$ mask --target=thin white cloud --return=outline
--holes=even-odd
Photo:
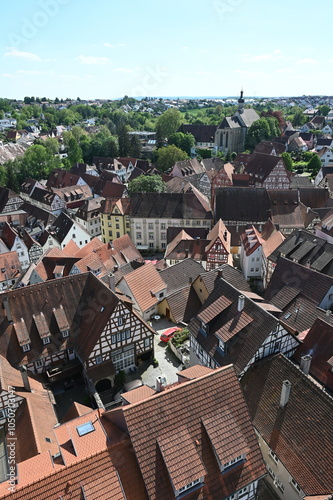
[[[299,60],[298,59],[297,64],[314,65],[317,64],[318,61],[312,58],[305,58],[303,59]]]
[[[100,56],[87,56],[81,55],[77,57],[77,59],[80,63],[90,65],[101,65],[110,64],[111,62],[109,58]]]
[[[9,51],[4,54],[7,57],[15,57],[27,60],[28,61],[35,61],[39,62],[42,61],[41,57],[40,57],[36,54],[29,52],[18,51],[18,50],[12,47],[8,47],[7,50]]]
[[[284,60],[290,60],[291,58],[283,55],[281,50],[280,49],[276,49],[271,53],[259,54],[260,55],[251,56],[248,54],[244,54],[243,57],[244,61],[251,62],[268,62],[266,61],[274,62]]]

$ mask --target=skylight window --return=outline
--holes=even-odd
[[[89,421],[77,427],[76,428],[77,431],[79,436],[81,437],[95,430],[93,423],[90,421]]]

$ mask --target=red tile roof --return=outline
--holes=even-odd
[[[262,476],[265,472],[260,450],[248,416],[246,406],[233,367],[228,366],[196,379],[176,386],[136,404],[124,406],[117,410],[106,413],[106,417],[119,422],[122,414],[135,451],[136,456],[150,500],[170,500],[174,495],[169,477],[175,481],[177,488],[193,476],[193,471],[200,475],[206,470],[204,484],[193,498],[209,498],[219,500]],[[202,421],[212,419],[225,410],[230,411],[238,423],[238,427],[248,448],[247,459],[241,467],[236,467],[226,475],[221,473],[215,458],[212,444],[204,429]],[[229,433],[219,433],[220,444],[233,441]],[[193,459],[189,460],[187,453],[179,453],[183,446]],[[177,425],[175,426],[175,414],[177,418]],[[235,451],[238,445],[234,441]],[[204,393],[204,398],[197,397]],[[174,460],[178,466],[176,471]]]

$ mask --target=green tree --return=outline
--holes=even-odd
[[[32,177],[37,180],[40,180],[44,178],[47,178],[51,171],[52,171],[56,168],[61,168],[61,160],[56,157],[43,146],[41,145],[33,145],[28,148],[21,160],[21,164],[17,173],[18,180],[20,184],[23,182],[26,177]]]
[[[157,150],[157,166],[164,172],[168,170],[178,161],[185,160],[188,156],[185,152],[178,148],[174,145],[171,145],[164,147]]]
[[[18,180],[17,171],[18,168],[20,164],[20,160],[13,160],[15,161],[10,161],[8,162],[4,165],[6,169],[6,184],[3,184],[7,187],[15,192],[19,192],[20,188],[20,184]]]
[[[316,153],[307,164],[307,168],[312,174],[314,176],[318,173],[322,166],[321,161],[318,155]]]
[[[319,106],[318,110],[320,115],[323,116],[327,116],[330,110],[330,106],[326,105],[322,105],[320,106]]]
[[[175,108],[170,108],[159,117],[156,123],[156,129],[157,139],[160,146],[164,141],[169,139],[170,136],[178,130],[183,120],[181,112]]]
[[[57,139],[48,137],[50,138],[47,138],[42,145],[52,154],[54,155],[58,153],[59,153],[59,143]]]
[[[287,152],[283,152],[281,155],[281,156],[283,159],[285,166],[288,171],[292,171],[294,166],[293,161],[291,155]]]
[[[141,144],[140,140],[136,134],[130,136],[130,142],[129,151],[129,155],[134,158],[140,158],[141,156],[142,147]]]
[[[83,161],[82,156],[82,151],[80,147],[74,137],[69,140],[68,151],[68,159],[71,165],[73,165],[76,163],[82,162]]]
[[[245,149],[254,149],[257,144],[263,140],[267,140],[272,139],[278,135],[279,135],[279,131],[276,135],[277,120],[274,118],[261,118],[255,121],[249,128],[247,132],[245,144]]]
[[[126,157],[129,153],[130,143],[130,139],[128,133],[128,126],[124,124],[121,124],[118,128],[118,133],[119,153],[120,157]]]
[[[168,144],[170,145],[174,145],[180,149],[184,151],[189,155],[191,154],[191,149],[194,145],[195,143],[195,139],[193,135],[189,133],[175,132],[169,137]]]
[[[140,192],[143,193],[156,192],[160,193],[166,191],[166,184],[159,175],[152,175],[150,176],[142,175],[132,180],[128,185],[128,193],[130,197],[134,193]]]
[[[0,166],[0,186],[6,186],[7,178],[7,170],[5,166],[1,165]]]

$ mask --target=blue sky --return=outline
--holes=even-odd
[[[312,94],[332,94],[333,58],[330,25],[333,9],[331,0],[323,0],[319,3],[300,0],[274,2],[267,0],[121,0],[18,0],[1,4],[2,27],[0,35],[0,97],[22,98],[26,95],[55,98],[115,98],[125,96],[216,96],[237,95],[243,86],[245,95],[278,96]]]

